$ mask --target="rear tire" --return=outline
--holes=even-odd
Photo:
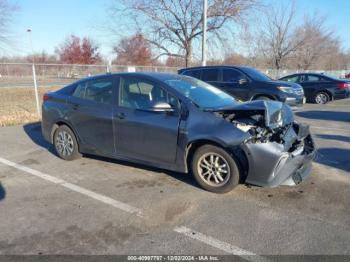
[[[65,160],[70,161],[77,159],[81,157],[81,155],[79,152],[77,140],[74,134],[71,129],[67,126],[66,125],[62,125],[56,129],[55,134],[54,132],[53,142],[57,155],[61,158]]]
[[[318,92],[315,96],[314,98],[314,102],[317,104],[327,104],[330,100],[330,95],[325,92]]]
[[[226,193],[230,191],[236,187],[239,183],[240,177],[239,168],[234,159],[228,152],[221,148],[216,146],[210,145],[204,145],[197,149],[197,150],[194,154],[192,161],[192,172],[198,184],[204,189],[211,192],[218,193]]]

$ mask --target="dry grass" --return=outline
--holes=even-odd
[[[22,124],[39,121],[40,119],[38,115],[36,110],[36,106],[34,88],[14,88],[0,88],[0,127],[14,125]],[[40,105],[41,107],[42,98],[43,94],[49,91],[53,91],[57,89],[57,87],[51,87],[49,88],[39,88],[39,93]]]

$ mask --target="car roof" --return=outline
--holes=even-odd
[[[320,73],[304,72],[306,73],[298,73],[290,74],[283,77],[286,77],[291,76],[306,75],[315,75],[320,76],[327,77],[327,75]]]
[[[177,71],[194,70],[199,69],[203,69],[220,68],[228,68],[245,69],[249,69],[253,68],[253,67],[242,65],[232,65],[228,64],[226,65],[211,65],[205,66],[189,67],[180,69]]]
[[[89,77],[83,78],[77,81],[77,82],[93,80],[105,77],[112,76],[126,76],[145,77],[152,78],[157,80],[162,81],[170,79],[175,79],[184,78],[184,76],[173,73],[153,72],[121,72],[119,73],[109,73],[91,76]]]

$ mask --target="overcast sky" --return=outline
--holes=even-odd
[[[14,18],[12,30],[13,34],[13,47],[6,53],[13,55],[26,55],[30,53],[28,34],[26,32],[27,28],[32,28],[33,44],[35,52],[41,52],[43,49],[49,53],[53,53],[56,46],[60,44],[68,35],[73,34],[90,37],[100,44],[102,54],[106,57],[111,57],[111,46],[114,38],[108,36],[107,32],[99,29],[104,22],[108,20],[107,11],[113,0],[9,0],[18,5],[19,9]],[[343,47],[350,50],[350,24],[349,20],[350,4],[350,0],[296,0],[297,8],[300,19],[304,13],[312,13],[316,11],[328,17],[328,23],[330,27],[334,28],[342,40]],[[274,4],[281,0],[263,0],[266,2]]]

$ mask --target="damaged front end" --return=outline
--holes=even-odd
[[[311,164],[315,154],[315,149],[308,125],[301,124],[294,122],[292,110],[286,105],[280,102],[268,101],[253,101],[255,102],[245,103],[229,109],[218,110],[214,113],[236,126],[240,130],[249,134],[249,138],[244,141],[241,146],[247,157],[248,163],[248,171],[245,182],[251,184],[267,187],[275,187],[281,185],[294,185],[298,184],[302,181],[310,174],[311,168]]]

